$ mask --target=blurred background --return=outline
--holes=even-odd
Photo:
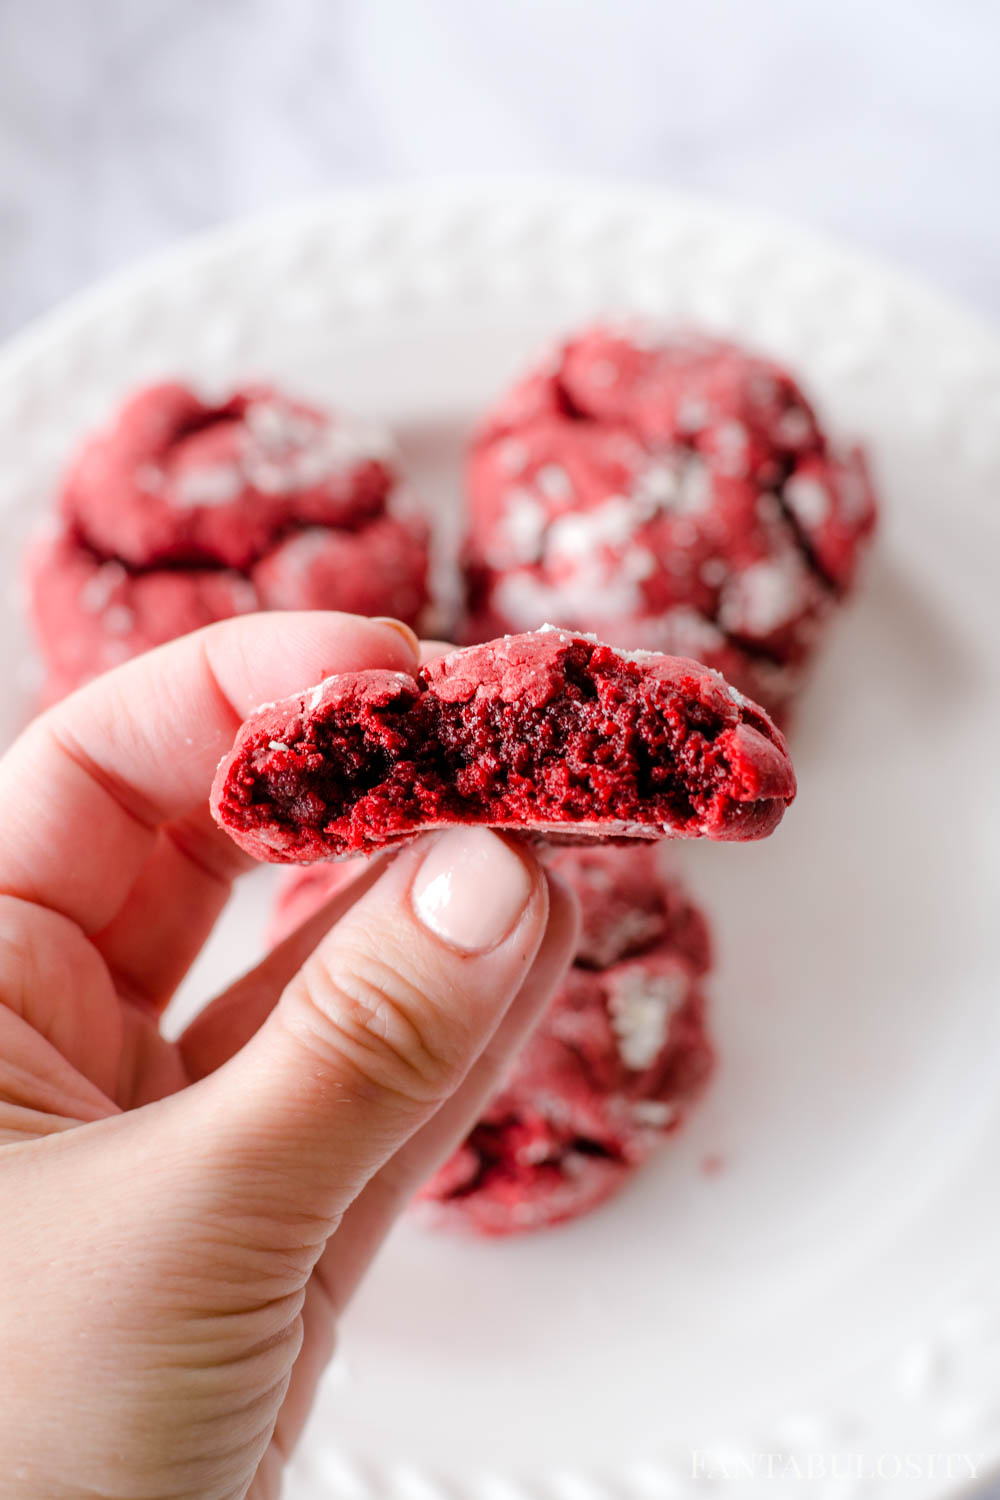
[[[790,217],[908,265],[999,320],[1000,163],[1000,5],[981,0],[532,0],[167,0],[0,0],[0,335],[13,330],[72,291],[184,235],[335,186],[449,173],[567,173],[653,180]]]

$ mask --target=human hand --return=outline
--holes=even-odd
[[[482,829],[433,836],[375,864],[169,1043],[155,1019],[202,946],[247,858],[211,823],[206,799],[214,768],[250,709],[337,670],[416,667],[405,627],[333,614],[254,616],[214,626],[121,667],[38,718],[0,762],[0,1220],[4,1227],[0,1323],[0,1496],[28,1500],[275,1497],[284,1460],[298,1436],[333,1343],[335,1320],[400,1206],[471,1124],[570,959],[576,923],[571,900],[523,848]]]

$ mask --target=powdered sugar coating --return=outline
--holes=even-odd
[[[406,523],[392,515],[377,516],[356,529],[313,526],[291,533],[253,566],[251,576],[263,609],[332,609],[369,616],[387,615],[415,625],[428,601],[428,531],[417,519]]]
[[[76,535],[100,555],[116,557],[133,568],[206,563],[245,571],[291,528],[304,525],[353,526],[381,511],[394,482],[387,438],[365,425],[350,422],[266,388],[247,388],[211,405],[183,386],[170,384],[143,389],[125,403],[111,424],[89,439],[68,471],[61,499],[62,514]]]
[[[231,570],[157,569],[135,573],[116,562],[103,562],[70,537],[40,538],[28,551],[24,567],[34,625],[50,675],[46,696],[50,702],[100,673],[177,636],[258,607],[257,595],[249,581]]]
[[[642,1071],[651,1066],[665,1045],[673,1015],[685,999],[685,984],[681,974],[649,974],[633,966],[608,982],[608,1011],[622,1061],[632,1071]]]
[[[671,335],[633,325],[624,330],[594,328],[569,341],[499,403],[478,434],[469,461],[469,525],[465,553],[469,606],[464,638],[482,639],[505,630],[531,630],[547,617],[574,629],[594,629],[617,646],[640,643],[682,654],[677,630],[702,620],[701,657],[767,706],[782,709],[798,687],[832,607],[848,589],[874,520],[874,502],[861,455],[832,450],[801,391],[781,368],[731,345],[696,335]],[[513,445],[518,460],[515,492],[504,459]]]
[[[582,967],[604,969],[662,943],[681,953],[698,973],[709,968],[710,948],[707,928],[662,847],[645,844],[632,846],[570,847],[552,848],[545,857],[548,865],[573,888],[581,912],[581,927],[575,962]]]
[[[415,625],[428,602],[428,530],[412,501],[397,504],[400,491],[388,436],[367,424],[333,416],[266,388],[247,388],[212,406],[181,385],[165,384],[137,392],[107,425],[84,444],[66,475],[61,497],[62,531],[36,546],[26,572],[33,624],[51,675],[49,699],[127,658],[215,620],[257,609],[338,609],[351,613],[394,616]]]

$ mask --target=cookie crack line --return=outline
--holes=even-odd
[[[310,692],[264,708],[246,722],[216,775],[210,803],[216,820],[245,851],[268,862],[304,863],[373,851],[435,828],[464,824],[495,826],[551,838],[623,839],[676,837],[747,841],[772,833],[795,794],[794,774],[783,737],[765,713],[698,662],[653,653],[617,651],[593,638],[549,627],[458,651],[425,666],[418,675],[371,670],[329,677]]]

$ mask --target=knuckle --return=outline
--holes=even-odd
[[[462,1076],[460,1023],[445,1022],[418,974],[405,974],[400,965],[374,953],[341,949],[332,959],[315,952],[298,977],[299,1021],[308,1028],[310,1045],[327,1053],[339,1078],[346,1069],[348,1086],[367,1096],[394,1094],[409,1102],[425,1105],[439,1105],[453,1090]]]

